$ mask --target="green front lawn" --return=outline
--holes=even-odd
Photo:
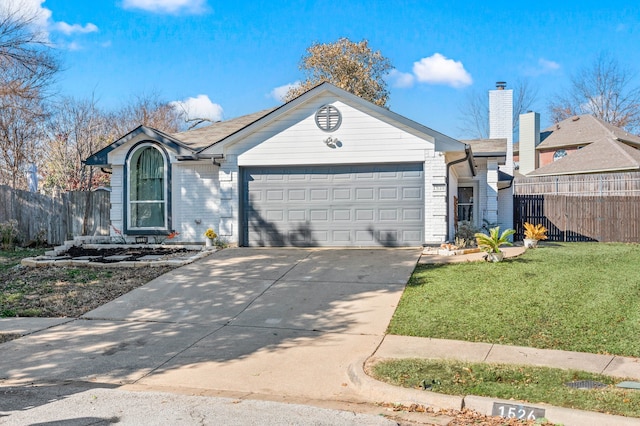
[[[540,248],[529,250],[520,257],[506,260],[497,264],[482,262],[417,266],[387,331],[392,334],[484,342],[542,348],[640,357],[640,244],[574,243],[543,243]]]

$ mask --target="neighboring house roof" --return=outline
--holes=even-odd
[[[364,109],[368,110],[371,115],[384,121],[391,122],[407,131],[422,136],[434,139],[436,151],[447,152],[463,152],[468,148],[465,144],[389,110],[378,106],[329,83],[322,83],[281,106],[246,115],[229,120],[215,123],[208,126],[169,135],[158,130],[144,126],[140,126],[90,157],[86,160],[85,164],[95,166],[108,166],[108,153],[125,143],[143,135],[171,146],[178,151],[178,159],[188,159],[205,158],[222,154],[225,144],[233,143],[260,129],[297,106],[323,93],[329,92],[339,97],[347,103],[355,104]]]
[[[536,149],[540,151],[548,151],[571,147],[582,146],[582,148],[554,162],[530,172],[526,176],[536,176],[597,173],[630,170],[640,170],[640,149],[640,137],[632,134],[590,115],[581,115],[564,120],[544,130],[541,134],[542,141]]]
[[[527,176],[538,176],[572,174],[579,174],[633,170],[640,170],[640,150],[619,141],[611,139],[604,139],[590,144],[574,152],[543,167],[537,169],[527,174]]]
[[[536,150],[548,150],[579,146],[588,144],[604,140],[617,140],[640,147],[640,137],[629,133],[602,120],[591,115],[586,114],[569,118],[551,126],[541,132],[541,143],[537,146]]]

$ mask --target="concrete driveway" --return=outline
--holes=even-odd
[[[240,395],[260,394],[281,397],[286,400],[321,399],[351,399],[355,397],[347,375],[348,367],[372,354],[380,342],[406,283],[420,255],[420,249],[257,249],[240,248],[223,250],[195,263],[177,269],[82,317],[4,344],[0,364],[0,378],[4,384],[21,384],[35,382],[79,381],[126,386],[131,389],[179,389],[198,393]]]

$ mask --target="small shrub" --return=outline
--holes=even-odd
[[[475,235],[479,230],[469,221],[460,221],[457,226],[457,230],[455,236],[455,245],[460,248],[465,248],[470,247],[475,245]]]
[[[547,239],[546,233],[547,229],[541,224],[534,225],[525,221],[524,226],[525,230],[524,234],[525,238],[529,239],[538,240],[543,240]]]
[[[18,227],[18,222],[14,219],[4,222],[0,223],[0,241],[3,250],[13,250],[18,241],[19,232]]]

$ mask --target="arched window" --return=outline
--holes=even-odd
[[[152,144],[144,144],[139,146],[131,153],[128,163],[128,230],[168,230],[167,215],[167,170],[165,157],[162,151]]]
[[[562,149],[555,151],[553,158],[553,161],[556,161],[560,159],[565,157],[567,154],[566,150]]]

